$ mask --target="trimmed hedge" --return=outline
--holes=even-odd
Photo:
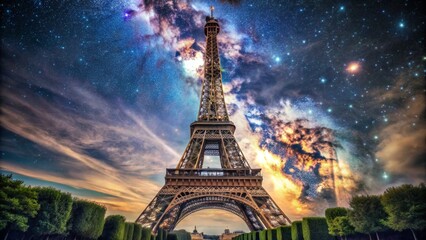
[[[303,218],[302,222],[302,226],[303,236],[304,240],[325,240],[329,239],[332,240],[333,238],[328,232],[328,224],[327,226],[326,218],[322,217],[309,217],[307,218]]]
[[[133,240],[134,227],[134,223],[125,223],[128,225],[127,234],[127,240]]]
[[[258,231],[255,231],[251,232],[252,236],[252,240],[260,240],[259,236],[259,232]]]
[[[277,229],[268,229],[267,232],[267,239],[270,240],[277,240]]]
[[[302,222],[303,221],[293,221],[292,223],[291,230],[292,240],[303,240]]]
[[[292,233],[291,231],[292,227],[290,226],[282,226],[277,228],[277,240],[291,240],[292,238]]]
[[[167,233],[167,240],[178,240],[177,235],[173,233],[169,233],[168,235]]]
[[[83,237],[89,239],[97,239],[101,236],[104,227],[106,208],[94,202],[78,199],[75,198],[73,201],[72,208],[71,217],[68,222],[70,235],[76,237]]]
[[[267,237],[267,230],[263,230],[259,232],[259,239],[262,240],[269,240]]]
[[[140,224],[134,223],[134,227],[133,236],[132,240],[141,240],[142,234],[142,226]]]
[[[142,230],[142,235],[141,240],[151,240],[152,236],[151,238],[152,233],[151,235],[151,229],[143,227]]]
[[[123,216],[119,215],[109,215],[105,220],[105,222],[103,232],[101,236],[101,239],[110,240],[122,240],[124,235],[125,222],[125,218]]]
[[[167,238],[167,231],[161,228],[160,227],[157,231],[157,235],[155,239],[156,240],[166,240]]]
[[[128,233],[129,229],[129,225],[126,221],[125,223],[124,230],[123,240],[127,240]]]
[[[177,231],[173,231],[170,233],[176,234],[178,240],[191,240],[191,236],[190,233],[184,230],[175,230]]]

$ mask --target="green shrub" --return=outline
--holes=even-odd
[[[302,223],[302,221],[293,221],[291,226],[291,230],[292,240],[303,240]]]
[[[290,226],[282,226],[277,228],[277,240],[290,240],[292,239],[292,235],[291,231],[292,227]]]
[[[268,229],[267,232],[267,239],[270,240],[277,240],[277,229]]]
[[[129,229],[129,224],[127,223],[125,223],[124,227],[124,231],[123,240],[127,240],[128,233]]]
[[[259,237],[259,232],[258,231],[255,231],[251,232],[252,236],[252,240],[260,240]]]
[[[176,234],[178,240],[191,240],[191,237],[190,233],[185,230],[177,230],[172,232],[170,232]]]
[[[178,240],[177,235],[173,233],[169,233],[168,235],[167,233],[167,240]]]
[[[303,236],[304,240],[320,240],[333,239],[331,235],[329,235],[328,230],[327,221],[326,223],[326,218],[322,217],[309,217],[307,218],[303,218],[302,222],[302,226]]]
[[[142,235],[141,240],[151,240],[151,229],[143,227],[142,228]]]
[[[109,215],[105,220],[105,222],[103,232],[101,236],[101,239],[106,240],[123,240],[124,235],[125,221],[125,217],[120,215]]]
[[[125,224],[128,226],[127,229],[126,239],[123,240],[133,240],[134,227],[134,223],[129,223],[131,222]]]
[[[93,202],[78,199],[74,199],[72,206],[71,218],[68,222],[71,236],[78,237],[82,237],[90,239],[95,239],[99,238],[102,233],[104,225],[104,219],[106,211],[105,207]]]
[[[134,227],[133,236],[132,240],[141,240],[142,232],[142,228],[140,224],[134,223]]]
[[[269,240],[267,237],[267,230],[263,230],[259,232],[259,239],[262,240]]]

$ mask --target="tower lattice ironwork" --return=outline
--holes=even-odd
[[[187,216],[195,212],[206,209],[220,209],[233,213],[241,218],[251,230],[258,230],[275,227],[291,223],[290,219],[286,216],[272,199],[262,186],[262,180],[261,169],[251,169],[234,136],[235,126],[229,119],[223,93],[221,70],[217,40],[217,36],[220,31],[220,27],[217,20],[213,16],[213,7],[212,12],[206,19],[204,30],[206,37],[206,50],[204,58],[204,76],[198,117],[198,121],[192,123],[190,129],[191,138],[176,168],[172,169],[166,169],[165,184],[137,219],[142,226],[151,228],[154,233],[158,228],[173,230],[178,223]],[[220,159],[221,168],[202,168],[206,156],[215,156]]]

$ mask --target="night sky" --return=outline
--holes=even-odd
[[[133,222],[164,184],[165,167],[175,167],[189,140],[189,125],[197,118],[205,39],[203,28],[210,4],[215,6],[215,15],[221,26],[219,41],[225,96],[231,120],[237,125],[236,137],[251,166],[263,168],[264,187],[292,221],[308,215],[322,215],[325,208],[336,204],[346,206],[352,194],[376,194],[393,185],[423,182],[426,176],[425,67],[425,17],[421,10],[425,8],[423,1],[186,1],[139,1],[133,0],[49,1],[1,2],[1,172],[9,173],[31,185],[53,186],[83,198],[94,200],[107,206],[109,214],[122,214]],[[191,230],[195,224],[200,231],[219,233],[226,228],[247,230],[243,221],[226,212],[203,211],[187,218],[176,227]],[[336,200],[325,189],[334,184]]]

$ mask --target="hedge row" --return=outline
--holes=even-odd
[[[294,221],[291,226],[282,226],[274,229],[270,229],[241,234],[233,238],[233,240],[327,240],[332,238],[328,233],[327,223],[325,218],[319,217],[308,217],[310,218],[305,218],[301,221]]]
[[[6,175],[0,174],[0,195],[2,199],[2,204],[0,204],[0,237],[4,239],[36,239],[63,238],[68,237],[74,239],[139,240],[167,240],[167,234],[164,230],[160,230],[161,234],[161,238],[152,239],[150,229],[146,229],[135,223],[125,222],[125,217],[120,215],[112,215],[105,218],[106,208],[98,203],[71,197],[71,193],[66,193],[50,187],[32,187],[24,185],[22,181],[13,179],[11,175]],[[182,238],[177,240],[190,240]]]

